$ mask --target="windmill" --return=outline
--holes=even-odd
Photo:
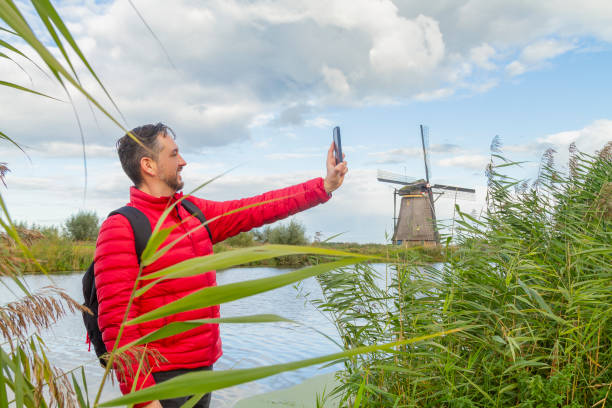
[[[436,223],[435,202],[441,197],[449,197],[447,198],[473,200],[475,196],[475,189],[438,184],[430,184],[430,168],[428,155],[429,145],[429,128],[420,124],[420,130],[425,170],[425,178],[418,179],[394,173],[378,170],[377,181],[404,186],[400,188],[394,188],[394,211],[393,215],[394,225],[394,232],[392,240],[393,244],[418,245],[435,245],[441,243]],[[399,216],[397,218],[397,196],[401,197]]]

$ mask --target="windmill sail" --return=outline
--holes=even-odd
[[[379,169],[377,172],[377,179],[378,181],[391,183],[403,185],[408,185],[418,180],[415,178],[395,173],[384,171]]]
[[[459,187],[447,185],[439,184],[433,184],[435,185],[430,186],[435,189],[446,190],[463,192],[468,193],[475,193],[475,189]]]
[[[420,125],[423,152],[425,169],[426,180],[429,184],[431,174],[430,171],[431,167],[429,161],[429,130],[428,126]]]
[[[475,201],[476,196],[474,189],[440,184],[435,184],[431,186],[432,191],[436,194],[442,194],[442,197],[446,197],[450,198],[463,200],[468,201]]]

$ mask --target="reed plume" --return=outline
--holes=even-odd
[[[152,368],[158,366],[160,363],[167,362],[166,358],[155,349],[149,348],[145,346],[133,346],[122,352],[117,352],[114,356],[114,366],[118,380],[123,381],[126,377],[135,378],[139,365],[140,367],[139,377],[143,378],[151,374]],[[102,357],[108,361],[109,354],[106,354]]]
[[[0,180],[3,184],[6,188],[7,187],[6,182],[6,178],[5,180],[6,174],[11,170],[7,167],[7,163],[5,162],[0,162]]]
[[[49,328],[54,323],[63,317],[69,312],[81,311],[85,310],[83,306],[78,303],[62,290],[53,286],[47,286],[35,293],[31,293],[17,300],[0,307],[0,332],[5,339],[12,345],[12,338],[25,338],[27,333],[32,329],[38,330]]]

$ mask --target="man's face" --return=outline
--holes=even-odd
[[[177,145],[171,136],[162,134],[158,135],[158,142],[161,147],[157,160],[158,174],[159,179],[174,191],[178,191],[182,189],[184,185],[180,172],[186,163],[179,153]]]

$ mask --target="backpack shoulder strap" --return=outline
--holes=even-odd
[[[134,234],[136,254],[140,263],[141,254],[142,254],[152,233],[151,225],[146,215],[136,208],[129,206],[125,206],[113,211],[109,215],[109,217],[116,214],[119,214],[127,218],[131,225]]]
[[[188,199],[184,199],[181,203],[184,208],[191,214],[197,218],[204,226],[208,232],[210,238],[212,243],[212,235],[208,225],[207,220],[203,213],[197,205]]]

